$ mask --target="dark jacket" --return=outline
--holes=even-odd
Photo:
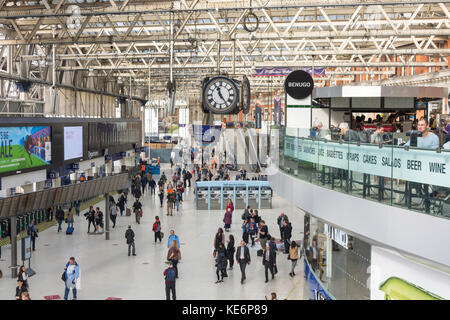
[[[231,242],[228,242],[226,250],[226,254],[228,259],[232,259],[234,255],[235,252],[234,241],[229,241]]]
[[[84,215],[86,218],[86,220],[90,221],[94,221],[95,219],[95,211],[89,211],[84,214]]]
[[[281,221],[281,217],[280,215],[277,219],[277,225],[281,228],[279,229],[283,228],[280,226]],[[286,215],[284,215],[284,220],[287,220],[289,222],[288,216]]]
[[[283,240],[286,239],[290,239],[292,235],[292,227],[291,223],[288,223],[286,227],[283,230]]]
[[[263,253],[263,257],[262,261],[263,265],[267,265],[266,264],[270,265],[274,265],[275,263],[275,252],[273,250],[269,250],[269,260],[267,260],[266,254],[266,250],[264,250]]]
[[[56,220],[60,221],[64,220],[64,211],[62,209],[58,209],[55,214],[55,216]]]
[[[134,212],[135,212],[141,209],[142,209],[142,204],[138,201],[137,201],[133,204]]]
[[[263,226],[262,226],[259,232],[259,238],[262,239],[267,239],[268,231],[268,227],[269,226],[265,225]],[[263,231],[264,235],[262,233]]]
[[[239,263],[243,262],[247,263],[251,261],[250,254],[248,247],[245,246],[244,249],[244,261],[241,261],[240,257],[242,248],[243,247],[239,246],[236,251],[236,259]]]
[[[126,234],[125,232],[125,237],[127,240],[127,244],[130,244],[134,242],[134,239],[135,235],[132,229],[127,229]]]
[[[218,270],[222,270],[226,269],[227,265],[227,259],[225,253],[225,251],[219,251],[217,256],[216,259],[216,266]]]
[[[268,242],[270,247],[273,252],[277,251],[278,250],[275,242],[274,241],[270,241]]]
[[[118,201],[118,204],[117,204],[120,209],[123,210],[125,209],[125,205],[127,201],[125,197],[123,196],[121,196]]]

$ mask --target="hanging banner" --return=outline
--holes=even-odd
[[[5,172],[43,166],[51,163],[51,126],[28,126],[26,127],[0,127],[0,173]]]
[[[309,74],[313,74],[313,69],[311,68],[307,68],[293,69],[284,67],[280,67],[276,68],[258,68],[255,70],[255,74],[253,74],[254,77],[259,76],[285,76],[289,75],[292,71],[297,70],[302,70],[308,72]],[[322,68],[314,68],[314,76],[325,76],[326,74],[326,69]]]
[[[413,149],[412,148],[407,151],[402,147],[387,147],[380,148],[376,145],[361,144],[360,146],[346,143],[341,144],[334,142],[312,141],[308,139],[301,139],[297,137],[285,137],[284,144],[284,155],[296,159],[314,163],[318,163],[325,166],[385,177],[399,179],[414,182],[446,187],[450,187],[450,153],[443,151],[440,154],[433,150]]]
[[[257,129],[261,129],[262,125],[262,109],[259,107],[255,107],[255,111],[254,109],[255,115],[255,128]]]

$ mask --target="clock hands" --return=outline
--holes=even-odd
[[[220,86],[217,91],[218,91],[218,93],[219,97],[224,101],[225,104],[226,101],[223,96],[221,90]]]

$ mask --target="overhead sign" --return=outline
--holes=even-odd
[[[259,68],[255,69],[255,74],[251,75],[254,77],[259,76],[286,76],[290,74],[290,73],[294,71],[295,70],[290,68],[284,67],[275,67],[271,68]],[[323,68],[303,68],[300,70],[303,70],[311,74],[314,72],[314,76],[325,76],[327,71]]]
[[[51,130],[50,126],[32,126],[28,127],[0,127],[0,173],[19,170],[47,165],[51,163]]]
[[[343,247],[347,249],[348,249],[348,234],[339,229],[333,227],[327,224],[324,224],[324,232],[327,236],[329,238],[333,240]]]
[[[307,97],[312,94],[314,87],[314,83],[312,78],[309,73],[302,70],[296,70],[289,74],[285,81],[285,92],[291,97],[295,99],[302,99]]]
[[[284,154],[289,157],[313,163],[318,163],[325,166],[385,177],[445,187],[450,187],[450,159],[449,152],[442,151],[440,154],[433,150],[415,149],[411,148],[407,151],[401,147],[387,147],[379,148],[378,145],[363,144],[359,145],[345,143],[341,144],[334,142],[312,141],[308,139],[300,139],[297,137],[285,137],[284,146]]]

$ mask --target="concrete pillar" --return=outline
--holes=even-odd
[[[328,237],[327,236],[326,249],[326,274],[327,278],[331,278],[332,276],[332,239]]]
[[[17,270],[19,266],[17,264],[17,221],[15,216],[10,218],[11,223],[10,224],[11,244],[11,265],[10,267],[11,271],[11,275],[13,279],[17,278],[17,274],[18,272]]]

